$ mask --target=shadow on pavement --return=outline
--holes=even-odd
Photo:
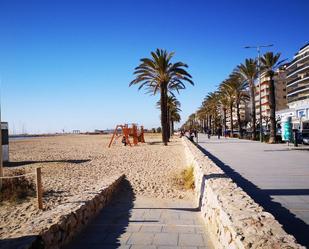
[[[44,247],[39,237],[40,236],[30,235],[28,236],[24,236],[15,238],[1,239],[0,240],[0,248],[3,249],[12,249],[27,248],[29,248],[24,246],[26,245],[32,245],[32,247],[30,248],[43,249]]]
[[[267,194],[270,195],[282,195],[286,196],[291,195],[291,196],[304,195],[309,195],[309,189],[263,189],[262,191]]]
[[[264,190],[259,188],[251,182],[235,171],[228,165],[227,165],[218,158],[200,146],[201,145],[196,144],[197,147],[217,165],[235,182],[256,202],[262,206],[266,211],[271,213],[283,226],[284,230],[288,233],[293,235],[299,243],[305,246],[309,247],[309,226],[302,220],[298,218],[292,213],[284,207],[279,203],[273,201],[270,195],[283,194],[288,193],[292,194],[293,190],[278,189],[274,190]],[[303,192],[308,194],[308,190],[306,188]],[[299,196],[302,191],[298,191]],[[297,195],[296,190],[293,194]]]
[[[135,198],[135,195],[132,187],[128,180],[124,179],[120,190],[114,197],[110,204],[101,211],[87,226],[73,241],[62,249],[82,249],[86,248],[97,249],[101,248],[115,249],[121,247],[121,237],[127,230]]]

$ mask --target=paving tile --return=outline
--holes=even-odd
[[[162,228],[162,226],[160,225],[149,225],[145,224],[144,226],[143,224],[140,230],[140,232],[157,232],[157,233],[161,232]]]
[[[127,244],[142,245],[151,245],[153,241],[154,235],[154,233],[145,233],[137,232],[139,233],[134,233],[132,234],[127,242]]]
[[[139,232],[142,226],[142,224],[131,223],[126,227],[126,231],[129,232]]]
[[[177,246],[178,240],[178,234],[176,233],[156,233],[154,238],[153,243],[155,245],[164,245],[173,246]]]
[[[183,219],[196,219],[194,218],[198,219],[198,218],[195,212],[183,212],[179,214],[180,217],[178,218]]]
[[[205,232],[205,227],[203,226],[196,226],[195,229],[195,233],[200,234],[204,234]]]
[[[179,234],[179,245],[182,246],[204,246],[205,244],[203,238],[204,237],[200,234]]]
[[[175,246],[158,246],[157,249],[181,249],[181,247]]]
[[[144,218],[151,219],[160,219],[160,218],[162,211],[163,210],[157,209],[148,209],[150,210],[146,210],[144,213]]]
[[[195,226],[190,225],[186,226],[169,225],[165,226],[164,227],[163,225],[162,232],[169,233],[195,233]]]
[[[173,202],[166,200],[162,200],[140,197],[135,202],[136,206],[129,211],[128,205],[123,207],[115,207],[118,205],[124,205],[120,202],[106,210],[104,209],[94,221],[89,224],[87,229],[82,232],[78,240],[71,243],[66,249],[82,249],[86,248],[97,249],[109,249],[113,248],[132,249],[198,249],[198,246],[204,246],[205,244],[201,236],[204,232],[201,225],[199,213],[194,211],[190,211],[192,204],[181,201]]]
[[[167,223],[166,224],[183,225],[194,225],[194,219],[179,219],[175,220],[173,219],[171,220],[163,220]]]
[[[164,220],[173,220],[178,219],[180,218],[178,213],[162,213],[161,215],[161,219]]]
[[[129,248],[132,249],[157,249],[156,246],[150,245],[133,245]]]

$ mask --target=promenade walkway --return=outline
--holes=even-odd
[[[302,151],[290,150],[286,144],[276,144],[274,145],[251,141],[228,138],[229,139],[221,138],[220,140],[213,136],[210,140],[203,134],[199,134],[199,145],[205,153],[213,160],[241,187],[257,202],[274,215],[284,227],[287,232],[294,235],[299,243],[309,246],[309,151]]]
[[[201,218],[198,209],[190,202],[179,200],[173,201],[148,198],[139,196],[135,197],[133,193],[127,191],[117,196],[111,205],[104,209],[94,221],[90,223],[84,231],[70,244],[65,249],[80,249],[84,248],[99,249],[111,249],[115,248],[128,249],[201,249],[211,248],[209,243],[205,234],[205,227]]]

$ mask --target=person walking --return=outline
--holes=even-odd
[[[194,129],[194,134],[196,141],[197,144],[198,142],[198,134],[197,129]]]
[[[208,136],[208,139],[212,138],[211,137],[211,130],[209,128],[207,132]]]
[[[217,132],[218,139],[220,139],[221,135],[222,135],[222,131],[221,127],[218,127]]]
[[[192,142],[194,142],[194,134],[193,130],[190,130],[190,131],[189,135],[190,133],[189,137]]]

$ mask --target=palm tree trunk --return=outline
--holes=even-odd
[[[240,103],[238,101],[236,104],[237,118],[238,126],[239,134],[239,138],[243,138],[241,123],[240,110],[240,106],[239,108]]]
[[[171,133],[173,136],[174,132],[174,122],[175,121],[171,120]]]
[[[166,120],[167,126],[167,135],[168,143],[171,135],[170,129],[170,125],[171,119],[170,118],[171,114],[170,116],[170,111],[168,107],[167,108],[167,122]]]
[[[167,129],[168,131],[167,122],[167,86],[164,85],[166,84],[161,84],[161,94],[160,98],[161,112],[161,117],[162,135],[162,140],[165,146],[168,142]]]
[[[276,126],[275,113],[276,109],[275,92],[275,88],[274,81],[272,76],[270,76],[269,87],[269,97],[270,115],[270,136],[269,143],[275,143],[276,141]]]
[[[254,86],[255,88],[253,81],[251,85],[250,83],[250,95],[252,110],[252,115],[251,119],[252,123],[252,140],[256,140],[256,114],[255,97],[255,93]]]
[[[209,128],[212,132],[212,116],[210,114],[209,119]]]
[[[226,134],[226,109],[224,109],[223,112],[224,118],[223,116],[224,120],[223,122],[225,123],[223,123],[224,127],[224,134]]]
[[[231,130],[231,135],[233,138],[233,128],[234,130],[233,123],[233,104],[230,104],[230,116]]]

